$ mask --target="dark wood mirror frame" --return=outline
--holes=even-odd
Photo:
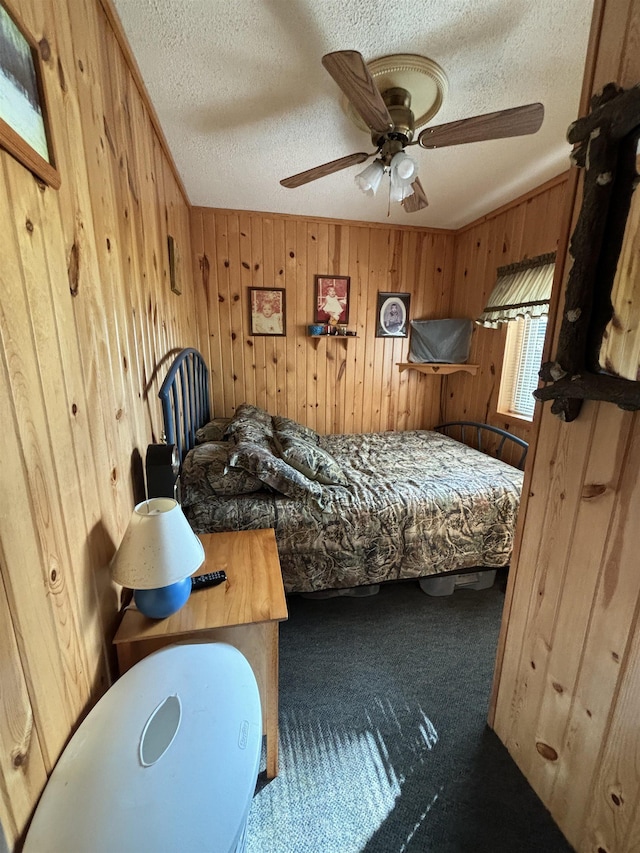
[[[613,402],[625,410],[640,410],[640,383],[605,372],[599,365],[600,349],[605,331],[614,314],[611,296],[633,192],[639,180],[636,168],[636,161],[640,131],[640,85],[624,91],[609,83],[601,94],[593,96],[590,115],[576,121],[569,129],[567,138],[575,147],[572,158],[575,165],[584,169],[583,201],[569,248],[573,261],[566,285],[564,310],[555,359],[542,365],[539,376],[548,384],[533,393],[538,400],[553,400],[552,412],[567,422],[576,418],[585,399]]]

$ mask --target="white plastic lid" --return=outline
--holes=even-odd
[[[59,853],[64,850],[76,853],[135,853],[185,850],[224,853],[234,850],[243,830],[255,788],[260,759],[262,726],[260,699],[252,668],[237,649],[222,643],[172,645],[142,660],[111,687],[84,721],[61,756],[41,798],[26,839],[23,853]]]

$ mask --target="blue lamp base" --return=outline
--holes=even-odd
[[[151,589],[134,590],[134,600],[138,610],[148,617],[156,619],[163,619],[178,611],[187,601],[191,592],[192,580],[189,576],[184,579],[168,586]]]

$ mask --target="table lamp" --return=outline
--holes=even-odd
[[[142,613],[152,618],[165,618],[180,609],[186,603],[191,591],[191,575],[203,564],[205,555],[203,545],[191,528],[176,500],[169,498],[153,498],[137,504],[119,548],[113,558],[110,567],[113,579],[123,586],[133,589],[135,604]]]

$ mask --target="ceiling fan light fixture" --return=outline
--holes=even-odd
[[[417,163],[403,151],[399,151],[393,157],[390,164],[390,202],[401,202],[414,192],[412,181],[417,177]]]
[[[392,176],[395,174],[400,181],[411,181],[417,175],[417,164],[412,158],[403,151],[399,151],[392,158],[390,166]]]
[[[390,184],[390,195],[389,197],[391,202],[401,202],[406,198],[414,193],[414,189],[411,184],[400,181],[394,181],[393,176],[392,176]]]
[[[381,182],[384,171],[384,165],[378,158],[370,164],[360,173],[355,176],[355,181],[358,187],[367,195],[372,196],[375,194]]]

